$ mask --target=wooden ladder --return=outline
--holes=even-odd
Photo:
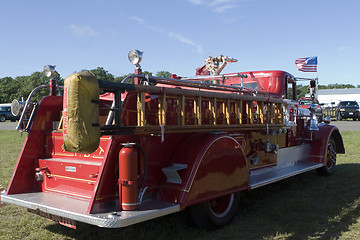
[[[247,99],[241,99],[242,95],[230,94],[233,97],[214,97],[192,96],[187,96],[179,91],[179,94],[174,95],[162,94],[159,95],[157,114],[159,125],[165,126],[167,124],[166,120],[167,110],[167,99],[176,97],[177,105],[177,124],[179,127],[188,125],[186,122],[186,113],[185,109],[186,101],[193,101],[193,110],[191,114],[194,116],[194,127],[204,125],[203,113],[207,111],[208,120],[206,125],[214,126],[218,125],[217,121],[222,115],[222,125],[245,124],[284,124],[284,105],[281,101],[273,102],[271,100],[259,101]],[[137,92],[137,127],[142,127],[147,126],[145,98],[145,92]],[[234,95],[239,97],[239,99],[233,98]],[[203,109],[203,106],[208,106],[207,109]]]

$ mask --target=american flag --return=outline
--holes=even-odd
[[[306,58],[299,58],[295,60],[295,63],[298,68],[299,71],[308,72],[317,72],[317,57],[308,57]]]

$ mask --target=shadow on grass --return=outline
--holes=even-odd
[[[75,231],[56,224],[49,225],[47,229],[52,232],[63,235],[67,238],[82,239],[171,239],[289,239],[306,239],[310,238],[323,239],[336,239],[344,232],[349,231],[349,227],[358,221],[360,214],[360,164],[342,164],[337,166],[335,173],[329,177],[318,176],[315,172],[310,172],[261,188],[242,194],[242,200],[237,214],[231,224],[213,232],[206,232],[190,226],[184,223],[182,213],[167,216],[121,229],[104,229],[83,224]]]

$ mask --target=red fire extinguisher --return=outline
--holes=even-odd
[[[118,179],[119,185],[119,209],[127,211],[128,210],[136,210],[138,206],[138,154],[136,148],[132,144],[127,144],[120,150],[119,155],[119,181]]]

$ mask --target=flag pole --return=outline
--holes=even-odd
[[[318,74],[319,70],[318,72],[319,68],[319,55],[317,55],[317,67],[316,82],[316,98],[318,102],[318,91],[319,77],[318,78],[319,75]]]

